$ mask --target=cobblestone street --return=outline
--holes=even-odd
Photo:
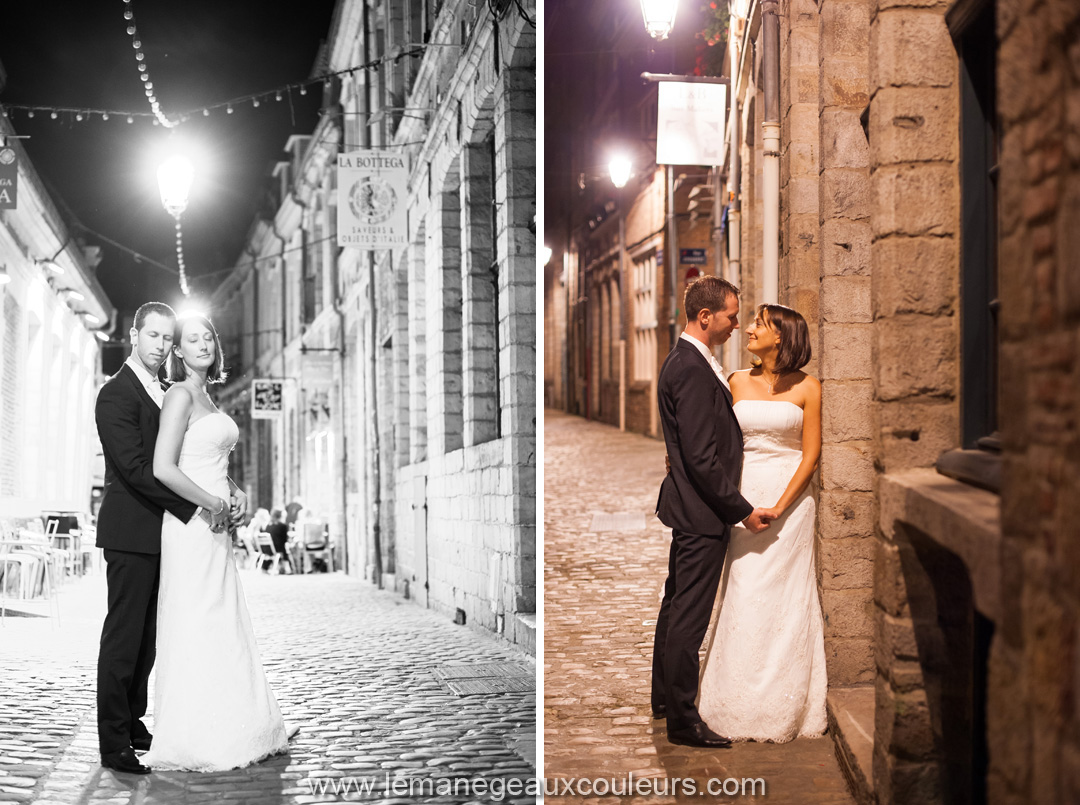
[[[515,671],[534,681],[536,663],[529,657],[368,584],[341,575],[271,576],[244,570],[243,581],[268,676],[288,725],[301,726],[287,753],[246,769],[212,774],[157,772],[144,777],[114,773],[99,766],[94,702],[97,646],[106,595],[103,576],[70,581],[61,589],[61,624],[52,617],[7,617],[0,634],[0,803],[194,803],[224,800],[239,803],[303,803],[346,800],[383,803],[488,801],[483,788],[497,789],[511,779],[530,780],[535,774],[535,692],[530,682],[517,692],[454,693],[453,678],[463,678],[482,690],[486,668],[494,687]],[[463,782],[499,779],[467,790]],[[38,604],[33,610],[42,616],[49,610]],[[523,795],[502,801],[533,801]],[[339,787],[347,783],[353,788],[345,795]],[[457,779],[457,793],[446,793]]]
[[[544,622],[545,774],[551,787],[553,778],[597,778],[646,780],[663,790],[665,780],[693,778],[695,794],[691,796],[680,782],[676,796],[636,797],[622,802],[703,801],[708,778],[764,778],[766,794],[709,797],[706,801],[737,802],[763,799],[771,803],[852,803],[829,738],[796,740],[785,745],[738,743],[728,750],[709,750],[668,744],[663,721],[651,721],[649,695],[653,630],[666,568],[670,532],[653,515],[664,468],[664,443],[548,409],[545,413],[545,618]],[[629,519],[617,530],[593,530],[594,513],[633,514],[639,525],[634,531]]]

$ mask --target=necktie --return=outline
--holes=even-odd
[[[726,387],[730,389],[728,382],[724,375],[722,367],[715,357],[710,354],[708,358],[711,367],[722,384]]]
[[[156,380],[152,380],[147,386],[148,392],[159,408],[163,406],[164,396],[164,392],[159,384]]]

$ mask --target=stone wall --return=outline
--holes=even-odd
[[[872,538],[877,520],[874,492],[875,430],[871,357],[872,332],[870,242],[871,238],[870,155],[860,116],[868,101],[870,3],[865,0],[823,0],[816,23],[820,40],[817,64],[820,166],[817,188],[820,216],[819,374],[823,388],[823,446],[819,508],[819,567],[826,624],[826,651],[832,687],[865,683],[873,680]]]
[[[1080,6],[1071,2],[1000,2],[997,7],[999,112],[1002,129],[1000,191],[1001,415],[1005,457],[1002,502],[1001,595],[1007,604],[991,650],[988,705],[991,803],[1080,802],[1080,668],[1076,652],[1080,605],[1080,538],[1074,505],[1080,493],[1080,252]]]
[[[871,360],[877,431],[873,449],[880,470],[887,474],[932,465],[943,452],[959,446],[958,399],[959,364],[957,307],[959,206],[957,54],[944,20],[945,3],[916,7],[880,0],[871,20],[869,127],[872,205],[872,289],[874,332]],[[884,528],[875,551],[876,706],[873,778],[881,802],[909,802],[941,796],[940,746],[935,741],[924,673],[935,662],[926,646],[916,646],[916,628],[925,621],[913,611],[933,595],[916,562],[903,559],[912,554],[904,529]]]

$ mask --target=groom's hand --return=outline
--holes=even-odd
[[[761,508],[755,508],[751,514],[741,522],[753,533],[759,533],[767,529],[772,520],[775,519],[774,514],[768,510]]]
[[[241,489],[236,489],[233,493],[230,502],[230,518],[231,524],[234,528],[242,526],[247,517],[248,501],[248,496]]]

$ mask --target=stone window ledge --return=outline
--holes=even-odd
[[[962,559],[970,574],[976,608],[991,621],[998,622],[1002,604],[1000,597],[1001,559],[1001,532],[1000,499],[998,495],[942,475],[932,469],[918,469],[883,475],[880,480],[880,524],[884,537],[894,541],[898,521],[919,530]]]

